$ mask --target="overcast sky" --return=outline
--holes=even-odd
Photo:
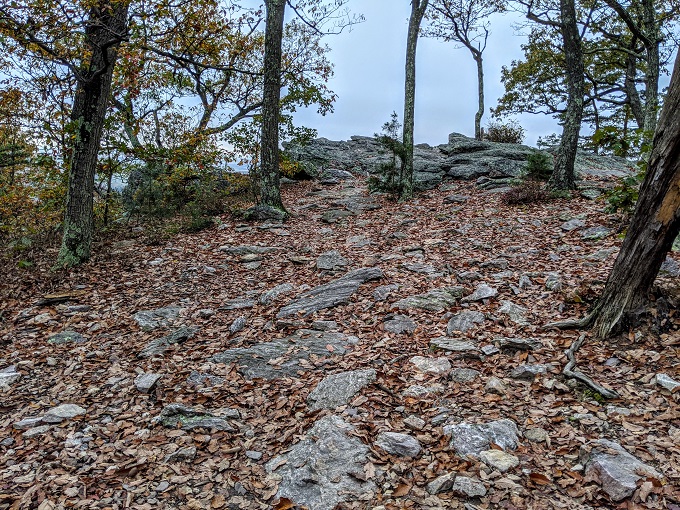
[[[328,85],[338,96],[333,113],[321,118],[314,109],[299,112],[295,118],[300,124],[317,129],[319,136],[335,140],[345,140],[354,135],[374,135],[394,110],[402,120],[403,110],[405,45],[410,7],[410,0],[351,0],[349,4],[352,10],[365,15],[365,22],[341,34],[326,37],[325,41],[331,49],[329,58],[335,65],[335,76]],[[415,132],[416,143],[442,144],[446,142],[449,133],[456,131],[474,137],[474,115],[477,109],[476,65],[466,48],[457,49],[454,44],[427,38],[420,38],[417,49]],[[521,19],[516,13],[495,16],[492,20],[491,33],[484,56],[486,109],[482,123],[485,127],[490,119],[489,108],[494,106],[504,90],[500,78],[501,67],[522,57],[521,45],[526,39],[515,33],[511,25]],[[541,115],[524,115],[517,118],[526,130],[526,143],[534,145],[538,137],[561,131],[554,119]]]

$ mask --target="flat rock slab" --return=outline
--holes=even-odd
[[[482,324],[485,320],[485,316],[483,313],[476,311],[470,311],[466,310],[455,315],[448,321],[447,328],[447,334],[450,335],[454,332],[466,332],[474,327],[478,324]]]
[[[450,376],[451,380],[462,383],[466,382],[470,382],[481,376],[481,372],[473,369],[465,368],[456,368],[451,371]]]
[[[336,332],[307,330],[303,329],[288,337],[258,344],[245,348],[235,348],[212,356],[211,361],[222,363],[237,363],[239,372],[247,378],[275,379],[287,376],[297,376],[298,371],[305,370],[301,363],[312,355],[322,358],[334,355],[344,355],[347,350],[346,345],[356,343],[359,339]]]
[[[523,364],[512,369],[509,375],[512,379],[527,380],[532,381],[538,375],[543,374],[547,372],[549,367],[546,365],[541,364],[535,365],[527,364]]]
[[[503,473],[519,465],[519,458],[502,450],[492,450],[494,449],[481,452],[479,456],[480,460],[489,466]]]
[[[485,496],[487,492],[484,484],[477,480],[467,477],[458,475],[455,471],[438,477],[427,485],[427,491],[432,495],[450,491],[457,495],[469,497],[481,497]]]
[[[274,252],[279,250],[282,248],[276,247],[261,246],[251,245],[225,245],[218,248],[218,252],[219,251],[225,252],[231,255],[238,255],[240,256],[250,254],[257,254],[259,255]]]
[[[143,393],[150,393],[156,385],[158,381],[162,376],[161,374],[151,373],[142,373],[137,376],[134,381],[135,386],[137,390]]]
[[[133,318],[138,324],[143,331],[150,331],[158,328],[170,326],[174,320],[178,318],[182,308],[170,306],[156,309],[154,310],[145,310],[134,313]]]
[[[254,307],[256,303],[255,299],[250,298],[246,297],[237,298],[226,300],[219,308],[219,310],[224,311],[236,310],[241,309],[245,309]]]
[[[265,466],[268,472],[276,474],[282,477],[276,497],[289,499],[298,505],[317,510],[332,510],[340,503],[358,500],[375,492],[376,486],[369,480],[365,481],[364,466],[368,461],[369,448],[357,438],[350,434],[355,428],[334,414],[322,418],[313,425],[302,440],[291,447],[288,452],[271,460]]]
[[[430,341],[430,347],[450,352],[478,352],[479,350],[478,346],[468,341],[445,337],[438,337]]]
[[[524,350],[528,351],[541,349],[543,346],[542,342],[534,338],[519,338],[497,337],[493,340],[501,349],[518,350]]]
[[[46,423],[59,423],[66,420],[72,419],[78,416],[83,415],[87,412],[85,409],[75,404],[63,404],[49,409],[42,418],[42,421]]]
[[[168,335],[151,341],[137,354],[138,358],[146,358],[161,355],[167,351],[172,345],[181,343],[193,337],[198,330],[196,327],[181,327]]]
[[[480,301],[491,298],[496,297],[498,293],[497,289],[491,287],[486,284],[480,284],[472,294],[463,298],[461,302],[469,302]]]
[[[530,324],[526,318],[527,309],[512,302],[507,300],[501,300],[501,306],[498,310],[498,313],[508,315],[509,320],[521,326],[525,326]]]
[[[192,430],[198,428],[213,429],[225,431],[233,431],[237,430],[226,419],[237,419],[239,416],[238,412],[230,409],[225,412],[225,416],[220,416],[185,405],[178,403],[171,403],[164,407],[158,419],[161,425],[168,428],[175,428],[179,427],[185,430]]]
[[[324,378],[308,396],[307,401],[310,411],[314,411],[320,409],[334,409],[339,406],[347,404],[351,398],[365,387],[376,380],[376,372],[373,368],[364,370],[357,370],[333,374]]]
[[[483,451],[489,450],[492,443],[497,445],[506,450],[513,450],[517,448],[518,444],[518,429],[516,423],[509,419],[503,419],[481,424],[472,424],[464,422],[454,425],[446,425],[443,430],[445,435],[451,435],[451,440],[450,444],[460,457],[470,456],[478,458]]]
[[[417,326],[416,322],[408,316],[397,314],[388,317],[384,324],[385,331],[397,334],[407,333],[408,334],[412,334],[415,330]]]
[[[602,488],[613,501],[619,501],[632,495],[637,488],[638,482],[643,478],[649,477],[660,481],[663,476],[653,468],[641,462],[617,443],[604,439],[600,439],[589,443],[581,447],[579,458],[580,462],[585,468],[586,475],[595,474],[602,484]]]
[[[56,345],[60,345],[74,343],[84,343],[88,341],[84,336],[79,333],[72,331],[64,331],[50,336],[47,341],[48,344]]]
[[[281,296],[291,292],[294,290],[294,286],[289,283],[285,283],[276,286],[264,292],[260,295],[258,300],[260,304],[265,305],[270,305],[274,301]]]
[[[454,286],[440,289],[434,289],[428,292],[408,297],[396,302],[393,306],[399,309],[422,309],[434,312],[438,312],[454,306],[463,293],[463,287]]]
[[[602,239],[608,236],[613,232],[612,229],[602,226],[593,226],[595,227],[588,228],[580,232],[582,238],[586,240],[597,240]]]
[[[658,373],[655,377],[656,384],[666,389],[672,393],[676,392],[676,391],[680,390],[680,382],[675,380],[666,374]]]
[[[16,381],[20,379],[21,375],[16,369],[16,365],[12,365],[0,370],[0,388],[7,388]]]
[[[351,260],[346,258],[336,249],[320,254],[316,261],[316,267],[320,270],[335,270],[343,268],[351,264]]]
[[[409,361],[415,366],[418,371],[426,373],[439,374],[445,373],[451,369],[451,365],[448,359],[444,357],[435,358],[419,356],[413,356]]]
[[[187,379],[187,383],[191,385],[209,387],[224,384],[224,378],[217,376],[209,374],[203,374],[196,371],[192,371]]]
[[[343,209],[330,209],[321,214],[321,221],[325,223],[332,224],[336,223],[341,220],[355,214],[347,210]]]
[[[375,444],[388,453],[394,455],[405,457],[416,457],[420,452],[422,448],[418,440],[412,436],[408,434],[392,432],[383,432],[378,435],[376,439]]]
[[[572,219],[562,224],[560,227],[563,231],[567,232],[585,227],[585,221],[582,219],[575,218],[577,219]]]
[[[337,279],[307,291],[281,309],[277,314],[277,318],[281,318],[302,313],[306,316],[320,310],[348,303],[351,296],[359,289],[360,285],[368,281],[383,278],[383,271],[377,267],[367,267],[351,271]]]

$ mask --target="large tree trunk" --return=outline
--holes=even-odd
[[[657,15],[653,0],[643,0],[643,23],[644,31],[647,37],[645,46],[647,59],[645,76],[646,80],[645,91],[644,128],[644,138],[647,142],[651,142],[656,129],[659,103],[658,95],[660,62],[659,49],[660,40],[657,19]]]
[[[677,56],[669,90],[654,138],[654,144],[646,177],[641,189],[639,199],[626,236],[602,294],[590,318],[594,323],[595,333],[602,338],[616,333],[626,326],[626,315],[645,303],[660,267],[680,230],[680,117],[677,113],[680,109],[680,56]]]
[[[399,184],[400,190],[400,199],[405,201],[413,197],[413,178],[414,123],[415,101],[416,71],[416,51],[420,25],[427,7],[429,0],[412,0],[412,12],[409,20],[405,69],[405,88],[404,111],[403,141],[405,156],[401,171]]]
[[[475,115],[475,137],[478,141],[482,139],[481,121],[484,113],[484,83],[483,60],[482,53],[478,51],[473,52],[473,57],[476,63],[477,68],[478,88],[478,110]]]
[[[261,204],[285,211],[281,198],[279,171],[279,122],[281,75],[282,41],[286,0],[266,0],[266,21],[264,67],[264,81],[262,113],[261,151],[260,168],[257,176],[258,180],[259,198]]]
[[[563,124],[563,131],[559,148],[555,160],[555,164],[550,183],[553,188],[560,190],[570,190],[575,188],[575,174],[574,167],[584,105],[584,70],[583,55],[580,36],[577,24],[574,0],[560,0],[560,28],[562,35],[565,54],[568,98]]]
[[[63,228],[62,242],[57,261],[57,266],[71,266],[79,264],[89,259],[94,226],[93,207],[94,182],[98,155],[117,53],[117,48],[126,34],[128,2],[118,2],[111,6],[107,2],[92,8],[85,32],[87,49],[91,54],[86,68],[78,80],[71,117],[73,129],[73,141],[68,180],[68,188]]]

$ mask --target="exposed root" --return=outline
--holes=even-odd
[[[561,329],[583,329],[587,328],[591,326],[595,319],[595,313],[591,313],[579,320],[571,320],[554,322],[543,325],[543,329],[548,329],[552,328]]]
[[[576,379],[586,385],[593,390],[599,393],[604,397],[609,399],[613,399],[621,397],[614,391],[607,389],[596,383],[591,379],[582,373],[578,371],[573,370],[576,364],[575,354],[582,344],[585,338],[585,334],[581,334],[577,340],[573,342],[569,349],[565,351],[565,354],[569,360],[562,372],[566,377]]]

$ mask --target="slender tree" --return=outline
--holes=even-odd
[[[625,238],[601,296],[590,314],[580,321],[571,321],[552,324],[558,327],[593,327],[597,336],[607,337],[620,331],[628,325],[629,314],[645,304],[662,263],[674,240],[680,232],[680,118],[677,113],[680,109],[680,54],[676,60],[668,92],[658,124],[648,169],[632,219]]]
[[[415,104],[416,69],[416,51],[421,23],[428,5],[428,0],[411,0],[412,8],[408,28],[405,70],[405,87],[404,108],[403,143],[405,154],[404,163],[402,167],[399,184],[400,190],[400,200],[412,199],[414,186],[413,181],[414,122]]]

